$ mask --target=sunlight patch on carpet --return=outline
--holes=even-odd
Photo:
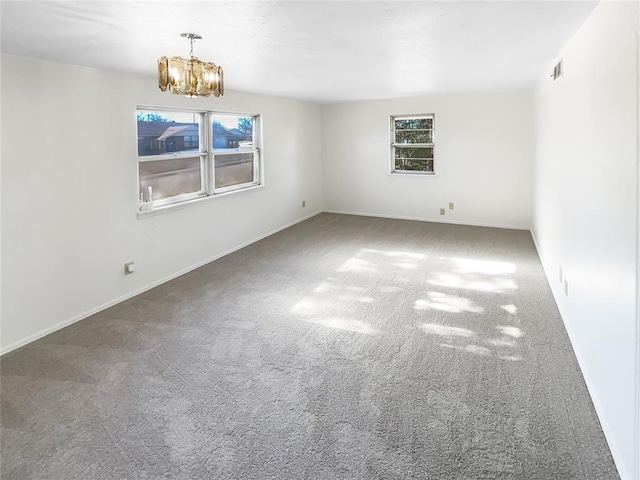
[[[466,298],[447,294],[440,292],[429,291],[431,292],[427,292],[427,299],[422,298],[415,301],[414,306],[414,310],[428,310],[432,309],[454,313],[460,313],[464,311],[475,313],[480,313],[484,312],[484,308],[478,305],[471,300]]]

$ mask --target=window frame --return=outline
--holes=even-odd
[[[165,210],[171,207],[177,207],[198,200],[213,198],[220,195],[245,190],[263,185],[262,142],[261,128],[262,124],[261,114],[249,113],[225,112],[210,110],[137,105],[136,114],[142,111],[162,113],[183,113],[199,115],[199,127],[198,132],[199,138],[198,149],[192,152],[139,155],[139,140],[138,129],[136,121],[136,136],[138,140],[136,145],[137,171],[138,210],[138,216],[146,214],[158,209]],[[252,149],[242,148],[224,149],[226,154],[253,153],[253,181],[219,188],[215,188],[215,156],[222,154],[213,148],[213,128],[212,124],[214,116],[247,117],[252,118]],[[149,202],[140,202],[140,164],[146,162],[186,159],[194,159],[199,158],[200,164],[200,171],[201,187],[198,192],[186,193],[160,199],[154,199],[149,206],[144,206]]]
[[[214,148],[213,143],[213,127],[211,130],[211,138],[207,139],[211,148],[211,185],[215,194],[220,194],[242,189],[250,188],[261,184],[261,180],[260,149],[257,145],[260,137],[259,132],[259,126],[260,120],[259,115],[239,114],[224,112],[211,112],[207,123],[213,125],[213,117],[227,116],[244,117],[249,117],[253,118],[252,127],[252,147],[220,148]],[[217,156],[233,155],[245,153],[251,153],[253,156],[253,177],[252,181],[239,184],[216,188],[215,167],[215,161]]]
[[[397,175],[436,176],[436,165],[435,120],[435,113],[421,113],[419,114],[412,114],[390,115],[390,175]],[[431,143],[396,143],[396,131],[395,124],[396,120],[412,120],[415,119],[431,119],[432,123],[431,128]],[[395,162],[396,148],[431,148],[433,153],[431,158],[432,162],[432,170],[400,170],[395,168]]]

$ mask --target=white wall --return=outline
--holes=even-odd
[[[529,228],[531,224],[531,181],[533,154],[533,100],[531,92],[434,95],[388,100],[347,103],[323,106],[323,155],[325,206],[327,210],[460,223]],[[435,176],[390,175],[390,114],[435,113]],[[449,202],[454,202],[455,210],[447,210],[444,217],[439,215],[440,208],[447,207]]]
[[[2,324],[2,348],[6,351],[54,328],[192,267],[320,210],[322,201],[320,144],[321,112],[317,105],[279,98],[231,92],[220,98],[190,99],[158,91],[155,78],[146,78],[5,55],[1,57],[2,79],[2,192]],[[147,218],[137,219],[137,176],[135,111],[137,104],[208,109],[262,114],[266,186],[250,191],[239,192]],[[123,263],[135,260],[136,272],[126,278],[123,274]]]
[[[545,75],[534,100],[531,92],[438,95],[322,106],[272,97],[230,92],[224,97],[192,100],[159,92],[153,79],[2,55],[1,156],[1,344],[4,351],[220,255],[322,209],[439,221],[527,228],[533,223],[538,248],[612,450],[624,478],[640,478],[640,467],[634,465],[634,453],[640,449],[633,427],[640,421],[634,390],[638,388],[636,329],[638,186],[637,127],[637,37],[640,15],[637,3],[602,2],[563,52],[565,76],[553,84]],[[137,219],[135,107],[139,104],[257,113],[263,115],[266,186],[141,219]],[[436,113],[436,177],[389,175],[389,115],[409,113]],[[556,275],[561,264],[570,282],[569,297],[564,297]],[[124,277],[122,263],[136,261],[136,274]],[[450,202],[455,202],[456,210],[437,213]]]
[[[637,267],[638,177],[638,89],[637,76],[639,15],[637,2],[605,2],[598,6],[562,52],[564,76],[554,82],[545,74],[538,88],[536,103],[537,152],[535,165],[534,210],[534,232],[541,257],[613,454],[623,478],[638,479],[640,475],[636,459],[640,446],[633,433],[640,420],[640,403],[636,391],[639,374],[636,361],[638,331],[636,297],[638,289]],[[559,278],[561,266],[569,283],[569,294],[565,297]]]

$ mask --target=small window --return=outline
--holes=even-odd
[[[434,114],[422,114],[420,115],[391,116],[391,173],[408,174],[419,174],[434,175]]]
[[[213,112],[168,111],[137,109],[137,129],[140,211],[249,187],[260,184],[260,169],[258,139],[258,115],[221,114]]]
[[[187,148],[198,148],[199,144],[199,136],[197,135],[188,135],[184,137],[184,147]]]
[[[163,150],[163,152],[166,148],[166,144],[165,140],[151,140],[150,143],[150,150]]]

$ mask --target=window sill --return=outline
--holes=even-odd
[[[151,210],[142,211],[138,211],[137,214],[138,219],[144,218],[173,211],[191,206],[197,204],[213,200],[222,197],[252,190],[260,189],[265,186],[262,184],[239,189],[212,195],[202,197],[173,204],[156,207]]]
[[[401,171],[398,171],[394,172],[390,172],[389,175],[392,176],[418,177],[435,177],[437,176],[435,172],[415,172]]]

